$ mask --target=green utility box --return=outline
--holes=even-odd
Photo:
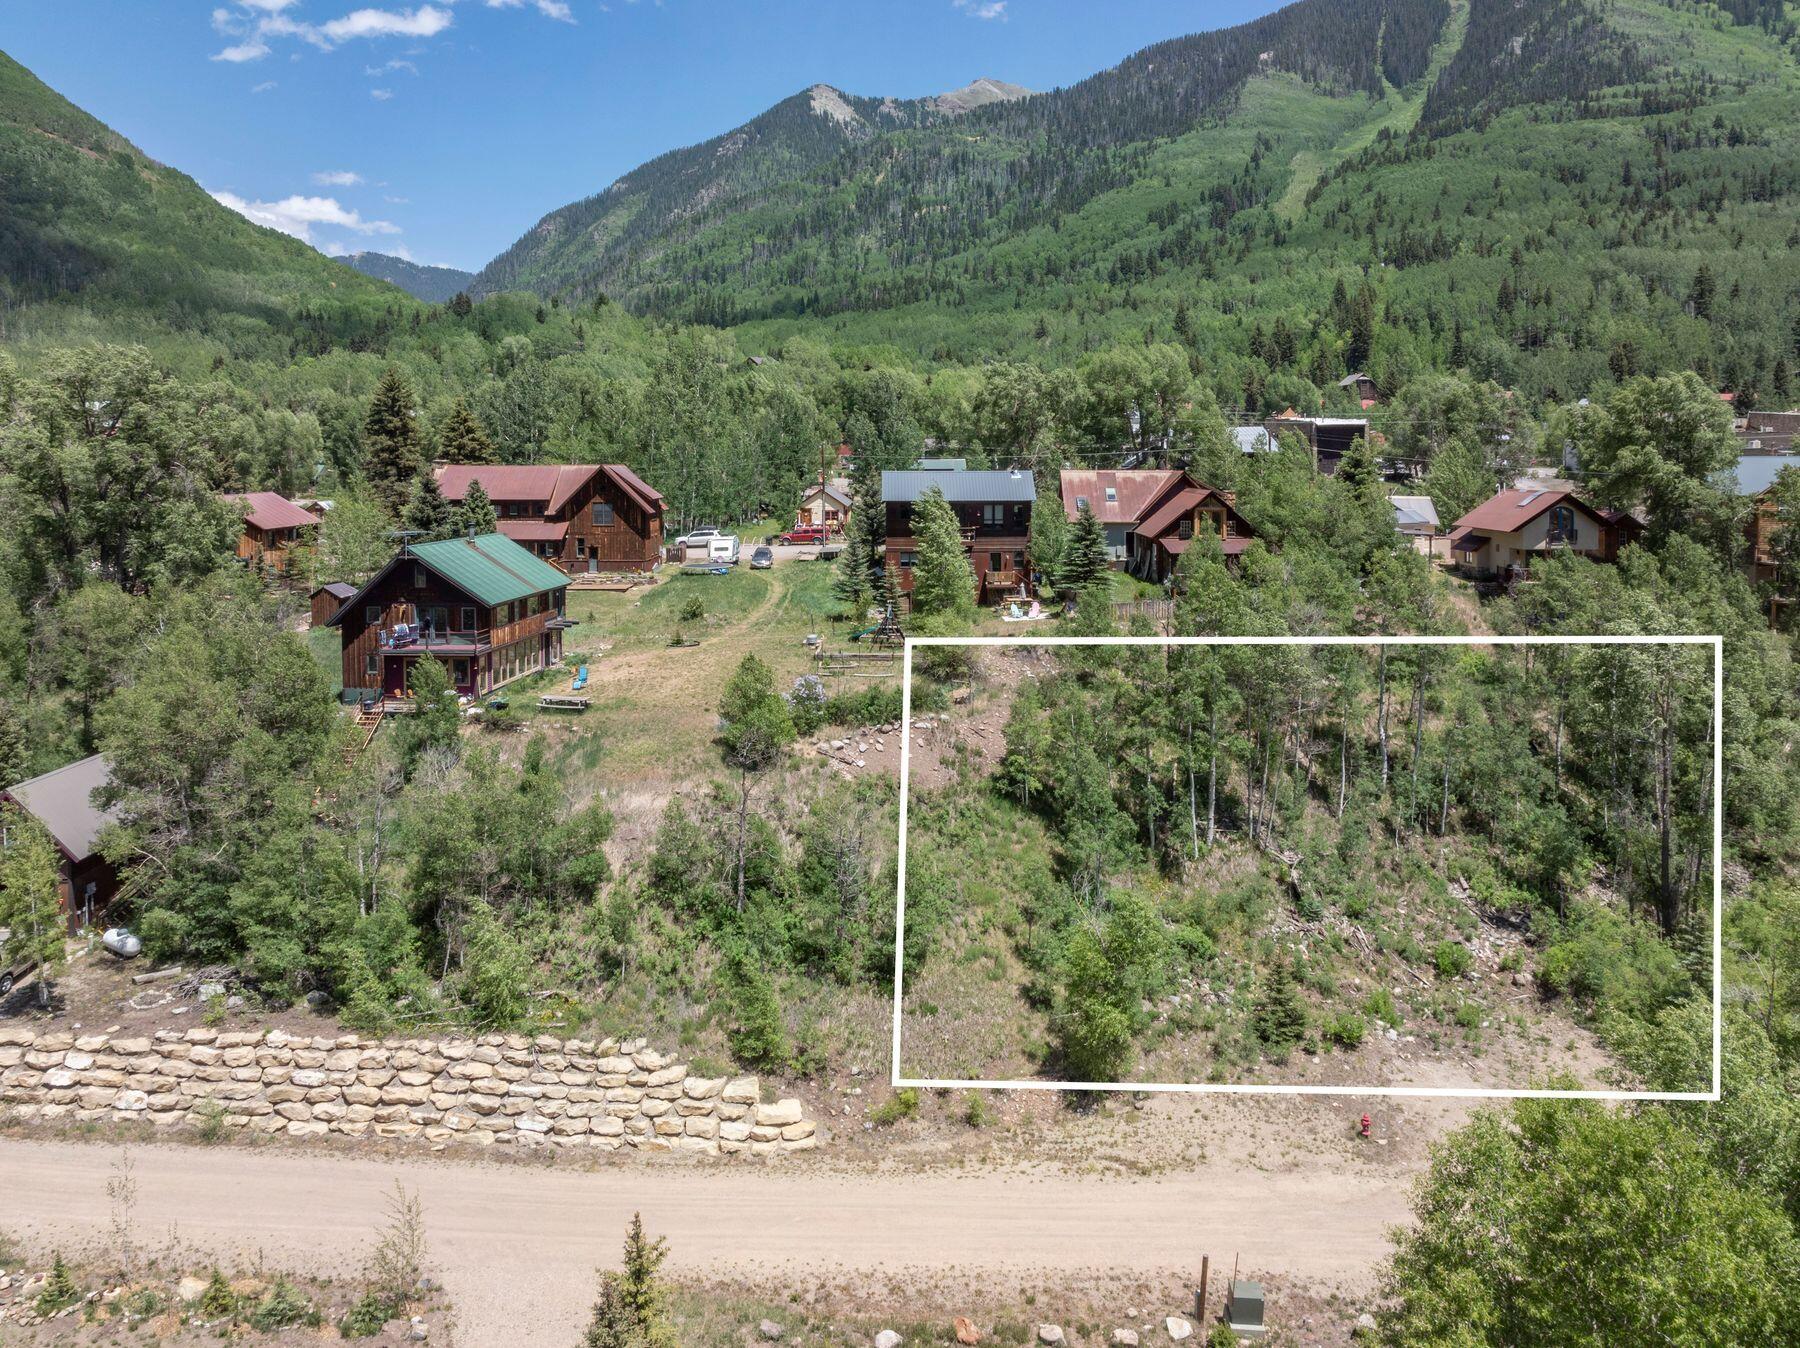
[[[1264,1321],[1264,1295],[1262,1285],[1256,1282],[1238,1281],[1231,1284],[1226,1306],[1226,1318],[1229,1328],[1240,1337],[1261,1338],[1266,1332]]]

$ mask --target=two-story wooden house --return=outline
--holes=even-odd
[[[295,554],[313,543],[321,517],[274,492],[251,492],[227,495],[225,499],[242,511],[244,523],[236,548],[236,556],[249,567],[278,576],[285,575],[293,565]]]
[[[357,701],[406,696],[414,663],[428,655],[445,663],[457,692],[479,697],[513,680],[561,662],[564,631],[573,624],[566,617],[567,575],[500,533],[409,545],[332,615],[327,624],[340,629],[344,698]]]
[[[495,506],[500,532],[569,575],[648,570],[661,560],[664,498],[623,464],[581,465],[440,465],[434,469],[442,493],[453,505],[462,503],[471,484],[478,481]]]
[[[1028,541],[1035,490],[1033,474],[1022,470],[937,470],[883,471],[881,484],[886,526],[885,566],[897,576],[902,595],[910,595],[917,545],[913,514],[918,502],[932,487],[940,490],[957,515],[976,578],[976,602],[983,604],[1029,589]]]
[[[1616,560],[1621,549],[1641,533],[1640,521],[1627,513],[1593,507],[1573,492],[1561,488],[1502,491],[1457,520],[1450,535],[1451,557],[1459,568],[1479,576],[1523,575],[1533,558],[1565,551],[1608,563]]]
[[[1222,541],[1227,557],[1239,556],[1255,532],[1237,511],[1232,494],[1202,484],[1189,473],[1178,469],[1091,470],[1071,469],[1062,471],[1060,485],[1065,515],[1072,524],[1084,506],[1096,516],[1106,533],[1108,557],[1115,569],[1125,569],[1142,579],[1160,581],[1172,573],[1197,528],[1208,523]]]

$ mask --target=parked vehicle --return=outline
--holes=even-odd
[[[711,539],[707,546],[707,556],[709,561],[715,564],[736,565],[740,558],[741,542],[736,536],[721,535]]]
[[[713,538],[721,536],[721,531],[716,525],[701,525],[692,529],[675,542],[684,549],[708,546]]]
[[[27,976],[32,966],[28,963],[14,963],[12,953],[8,948],[11,944],[11,930],[7,928],[0,928],[0,999],[9,995],[19,980]]]
[[[826,527],[819,525],[801,525],[779,536],[779,541],[784,544],[793,545],[815,545],[825,543],[827,536]]]
[[[766,545],[762,545],[755,548],[751,556],[750,565],[752,569],[771,569],[774,563],[773,549]]]

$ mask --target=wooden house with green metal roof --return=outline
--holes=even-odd
[[[520,677],[554,666],[562,660],[568,575],[499,533],[402,546],[399,553],[330,617],[328,625],[340,629],[345,700],[367,701],[406,696],[414,663],[428,655],[445,663],[457,693],[481,697]]]

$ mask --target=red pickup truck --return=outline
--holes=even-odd
[[[827,538],[827,530],[821,525],[802,525],[780,535],[777,541],[785,545],[815,545],[824,543]]]

